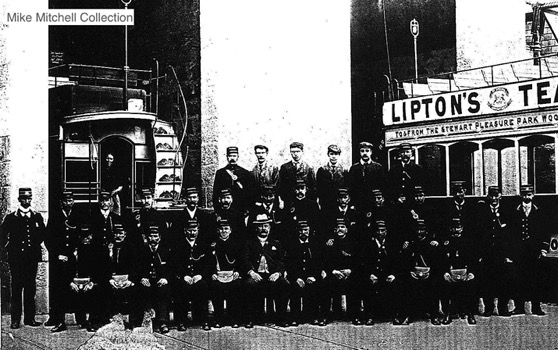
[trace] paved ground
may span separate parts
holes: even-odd
[[[408,326],[395,327],[387,323],[378,324],[371,327],[357,326],[340,322],[321,327],[305,325],[283,329],[272,326],[267,327],[257,326],[253,330],[224,328],[207,332],[200,329],[190,329],[185,332],[179,332],[172,330],[165,336],[155,333],[157,342],[167,349],[317,349],[507,349],[558,349],[558,306],[545,305],[547,316],[539,317],[530,315],[507,318],[498,317],[484,318],[479,316],[477,326],[468,326],[465,320],[458,320],[447,326],[432,326],[429,322],[423,321],[415,322]],[[16,330],[9,330],[9,316],[3,315],[1,326],[1,349],[76,349],[81,345],[89,341],[94,335],[71,324],[68,331],[52,335],[47,327],[34,328],[26,327]],[[37,320],[45,320],[47,316],[38,316]],[[68,320],[73,323],[73,317]]]

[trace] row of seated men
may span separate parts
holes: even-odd
[[[187,207],[177,221],[165,223],[151,207],[152,193],[145,191],[145,207],[134,217],[135,221],[123,226],[116,222],[123,221],[110,212],[110,196],[103,194],[100,207],[101,220],[90,220],[91,229],[65,220],[66,246],[71,251],[63,255],[50,243],[54,257],[77,257],[77,266],[51,295],[66,299],[67,294],[90,301],[76,303],[83,306],[75,317],[89,329],[96,328],[89,323],[103,323],[110,314],[120,310],[122,298],[129,300],[131,323],[137,322],[146,307],[155,307],[160,332],[168,332],[170,299],[175,301],[174,318],[179,330],[186,329],[188,304],[195,320],[201,322],[204,329],[210,329],[207,309],[208,299],[212,299],[214,307],[214,327],[221,327],[224,321],[223,299],[227,297],[227,311],[233,327],[243,323],[249,328],[263,320],[263,301],[268,296],[268,310],[275,304],[276,322],[280,327],[307,321],[325,326],[329,310],[339,311],[340,294],[347,295],[347,311],[354,324],[373,324],[375,319],[393,319],[393,324],[408,324],[410,319],[429,313],[433,325],[450,323],[454,314],[466,315],[469,324],[474,324],[479,296],[483,298],[486,317],[494,313],[494,297],[499,297],[498,314],[508,317],[507,301],[514,297],[517,313],[524,313],[523,301],[532,300],[532,313],[543,315],[538,296],[533,294],[539,281],[538,266],[546,247],[536,207],[528,200],[533,198],[532,187],[522,188],[522,201],[518,210],[525,204],[532,205],[526,221],[520,214],[502,212],[499,203],[501,194],[498,188],[490,188],[487,200],[464,211],[463,188],[456,184],[454,198],[448,208],[452,220],[443,220],[424,204],[424,193],[420,187],[416,189],[414,202],[402,198],[388,207],[379,189],[370,194],[374,199],[368,211],[354,212],[346,189],[338,190],[339,213],[320,213],[316,203],[305,199],[305,183],[300,181],[295,190],[297,200],[287,212],[274,209],[274,188],[265,188],[262,192],[262,203],[251,209],[247,218],[230,208],[233,198],[227,188],[220,193],[219,205],[213,216],[196,208],[199,197],[195,188],[187,189]],[[55,331],[64,330],[64,305],[53,306],[49,321]],[[87,271],[87,258],[79,259],[81,245],[105,257],[90,259],[91,267]],[[81,243],[75,248],[69,243],[72,230],[81,232]],[[104,310],[99,300],[106,300],[107,293],[111,293],[109,310]],[[289,319],[286,312],[289,300],[291,312]],[[443,315],[438,310],[439,299],[442,303]],[[90,312],[90,322],[85,319],[86,311]],[[63,274],[54,267],[54,276]],[[128,248],[121,250],[122,239]]]

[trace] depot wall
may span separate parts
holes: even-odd
[[[218,0],[201,2],[200,14],[201,30],[202,167],[202,177],[205,205],[211,206],[210,200],[215,171],[226,164],[225,152],[228,146],[235,145],[239,147],[240,155],[239,164],[250,170],[256,163],[253,146],[260,143],[268,145],[270,161],[278,165],[290,160],[288,145],[295,140],[305,143],[305,159],[316,168],[327,161],[326,149],[329,144],[336,143],[342,148],[341,163],[346,167],[350,166],[351,133],[350,70],[350,2],[331,0],[288,1]]]

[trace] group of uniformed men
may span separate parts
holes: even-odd
[[[20,328],[23,289],[25,325],[36,326],[34,305],[35,279],[43,239],[50,255],[50,316],[47,322],[53,333],[66,330],[65,313],[73,311],[79,325],[92,332],[116,313],[129,313],[130,325],[140,324],[144,309],[155,308],[158,331],[169,332],[170,307],[174,299],[174,321],[179,332],[191,325],[188,313],[207,330],[225,325],[252,327],[271,318],[282,328],[306,322],[323,327],[329,320],[342,318],[342,296],[345,295],[347,315],[355,325],[373,325],[375,321],[388,319],[395,325],[403,325],[427,315],[433,325],[448,324],[459,315],[475,325],[481,296],[484,304],[484,316],[498,315],[525,314],[525,301],[531,301],[533,314],[544,315],[540,305],[540,263],[547,252],[549,228],[541,209],[533,202],[533,186],[521,186],[521,200],[515,208],[505,209],[500,205],[501,191],[497,186],[489,186],[486,200],[474,203],[466,198],[464,182],[452,182],[452,196],[441,213],[425,203],[426,177],[422,168],[413,162],[410,144],[401,144],[399,159],[387,173],[382,165],[372,160],[372,144],[360,143],[360,160],[347,171],[337,162],[341,151],[335,144],[328,147],[329,162],[315,172],[303,159],[304,145],[296,142],[290,145],[292,160],[278,168],[267,162],[267,146],[259,145],[254,148],[258,163],[251,172],[238,166],[238,147],[227,148],[228,165],[216,172],[214,190],[214,213],[198,208],[199,192],[195,187],[185,189],[186,208],[172,219],[153,208],[153,192],[149,189],[142,190],[144,207],[127,220],[113,211],[110,193],[101,192],[99,206],[89,215],[79,214],[73,209],[73,193],[64,191],[59,210],[51,213],[46,228],[40,215],[31,209],[31,188],[19,189],[20,208],[6,217],[1,227],[12,276],[12,328]],[[212,324],[209,319],[208,300],[214,307]],[[511,313],[508,308],[509,299],[514,299],[515,308]]]

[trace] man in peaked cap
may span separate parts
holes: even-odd
[[[466,182],[457,180],[451,182],[451,191],[450,193],[451,197],[445,207],[445,226],[449,228],[452,219],[457,217],[461,219],[461,223],[467,232],[472,230],[474,223],[474,203],[466,198]]]
[[[216,228],[213,216],[199,207],[199,190],[195,187],[189,187],[185,190],[186,194],[185,200],[186,202],[186,208],[183,210],[179,219],[180,223],[177,226],[177,230],[180,231],[184,225],[186,223],[190,220],[197,220],[199,227],[199,238],[207,242],[211,241],[214,237],[215,230]],[[178,232],[178,236],[182,236],[182,232]]]
[[[264,298],[269,297],[274,299],[277,315],[276,324],[281,327],[286,327],[287,294],[288,283],[284,277],[285,267],[285,250],[280,242],[270,237],[270,227],[271,219],[265,214],[259,214],[253,224],[256,226],[256,236],[251,237],[245,242],[241,256],[241,275],[246,278],[245,283],[245,289],[247,304],[246,320],[245,327],[250,328],[254,327],[254,322],[261,321],[261,316],[263,316],[263,310]],[[268,312],[271,307],[268,302]]]
[[[294,200],[294,189],[296,188],[298,179],[302,179],[306,183],[307,189],[307,197],[311,199],[316,199],[316,181],[314,169],[309,164],[304,161],[304,145],[299,142],[292,142],[289,147],[292,160],[281,165],[279,175],[279,186],[278,193],[280,197],[285,203],[287,209]]]
[[[409,203],[411,216],[415,221],[419,219],[423,219],[432,237],[437,237],[440,233],[441,226],[442,220],[440,220],[440,216],[437,212],[435,208],[426,203],[425,194],[423,187],[419,185],[416,185],[413,190],[414,200]]]
[[[99,196],[99,208],[92,213],[91,220],[91,230],[93,234],[94,244],[101,244],[106,246],[113,238],[114,225],[118,223],[121,224],[122,220],[121,216],[112,211],[112,200],[109,192],[105,191],[102,191]]]
[[[214,231],[210,232],[209,239],[207,242],[214,242],[216,238],[216,228],[219,221],[224,219],[228,221],[232,229],[241,241],[245,241],[248,235],[246,225],[245,215],[241,212],[233,207],[234,199],[231,190],[227,188],[222,190],[219,195],[218,205],[215,210],[212,220],[212,228]]]
[[[333,144],[333,145],[328,146],[327,153],[329,160],[325,165],[320,167],[316,173],[317,193],[321,209],[327,211],[333,210],[337,205],[337,192],[339,188],[345,188],[347,184],[348,173],[338,161],[338,157],[340,156],[341,150],[337,145]]]
[[[41,244],[44,240],[45,230],[44,220],[40,213],[31,208],[32,194],[31,188],[20,188],[18,200],[20,204],[17,210],[7,215],[0,227],[0,233],[1,247],[5,247],[8,254],[8,262],[12,279],[11,290],[11,329],[20,328],[22,309],[22,294],[23,292],[24,316],[24,324],[35,327],[42,324],[35,321],[35,305],[36,279],[38,264],[41,259]]]
[[[249,232],[254,232],[255,230],[253,223],[258,214],[265,214],[269,216],[272,221],[271,224],[271,231],[270,233],[273,238],[280,240],[282,244],[286,244],[285,220],[287,212],[284,208],[281,208],[276,195],[276,189],[272,186],[263,186],[260,191],[260,200],[253,205],[249,211],[248,220],[248,228]]]
[[[348,178],[348,184],[351,197],[356,208],[359,211],[366,207],[370,199],[368,196],[373,189],[383,189],[385,186],[385,171],[383,165],[372,160],[373,145],[368,142],[361,142],[359,145],[360,161],[352,165],[349,171]]]
[[[515,307],[514,314],[524,314],[525,310],[524,305],[525,301],[531,301],[531,308],[532,314],[542,316],[546,314],[541,308],[541,294],[544,289],[544,278],[543,274],[544,264],[541,258],[548,250],[548,246],[544,243],[548,241],[551,230],[548,218],[541,207],[533,202],[534,196],[534,186],[530,185],[522,185],[520,189],[521,203],[514,209],[511,222],[511,228],[513,237],[516,243],[516,247],[518,258],[517,265],[519,268],[518,275],[514,276],[515,298],[514,296]]]
[[[251,173],[246,169],[238,165],[239,152],[237,146],[230,146],[232,147],[227,147],[226,156],[228,164],[223,168],[216,170],[213,191],[213,202],[214,208],[218,207],[219,196],[222,190],[228,188],[231,192],[234,199],[233,207],[243,213],[249,207],[253,189],[253,178]]]
[[[129,226],[129,241],[135,244],[140,248],[147,243],[147,239],[149,234],[149,227],[155,225],[159,226],[161,229],[166,227],[164,220],[160,212],[159,212],[153,207],[154,199],[153,189],[149,188],[143,188],[141,191],[141,201],[143,205],[141,209],[133,214],[133,218],[132,222]]]
[[[49,320],[44,324],[47,326],[56,326],[64,323],[64,314],[68,310],[67,295],[68,285],[73,277],[69,271],[71,268],[69,261],[79,241],[78,216],[73,208],[74,206],[74,199],[72,191],[64,191],[60,200],[60,208],[50,213],[46,229],[45,244],[49,252],[49,298],[50,304]]]
[[[403,143],[399,146],[398,151],[399,159],[393,163],[388,173],[388,188],[391,200],[395,200],[402,192],[408,200],[413,197],[413,191],[415,186],[423,186],[426,190],[426,180],[423,168],[411,160],[414,151],[409,143]]]
[[[294,199],[288,207],[287,212],[286,232],[290,237],[286,237],[290,242],[297,232],[296,225],[297,222],[303,220],[308,222],[310,226],[311,235],[320,235],[320,213],[318,204],[314,200],[307,198],[307,187],[305,181],[302,179],[297,179],[296,185],[294,191]]]
[[[336,225],[336,221],[338,218],[342,218],[346,219],[350,229],[357,224],[358,214],[355,208],[351,203],[351,198],[348,189],[344,187],[342,187],[337,190],[336,197],[336,206],[328,210],[321,207],[321,220],[323,227],[320,233],[323,237],[320,237],[321,242],[326,241],[334,237],[334,229]]]

